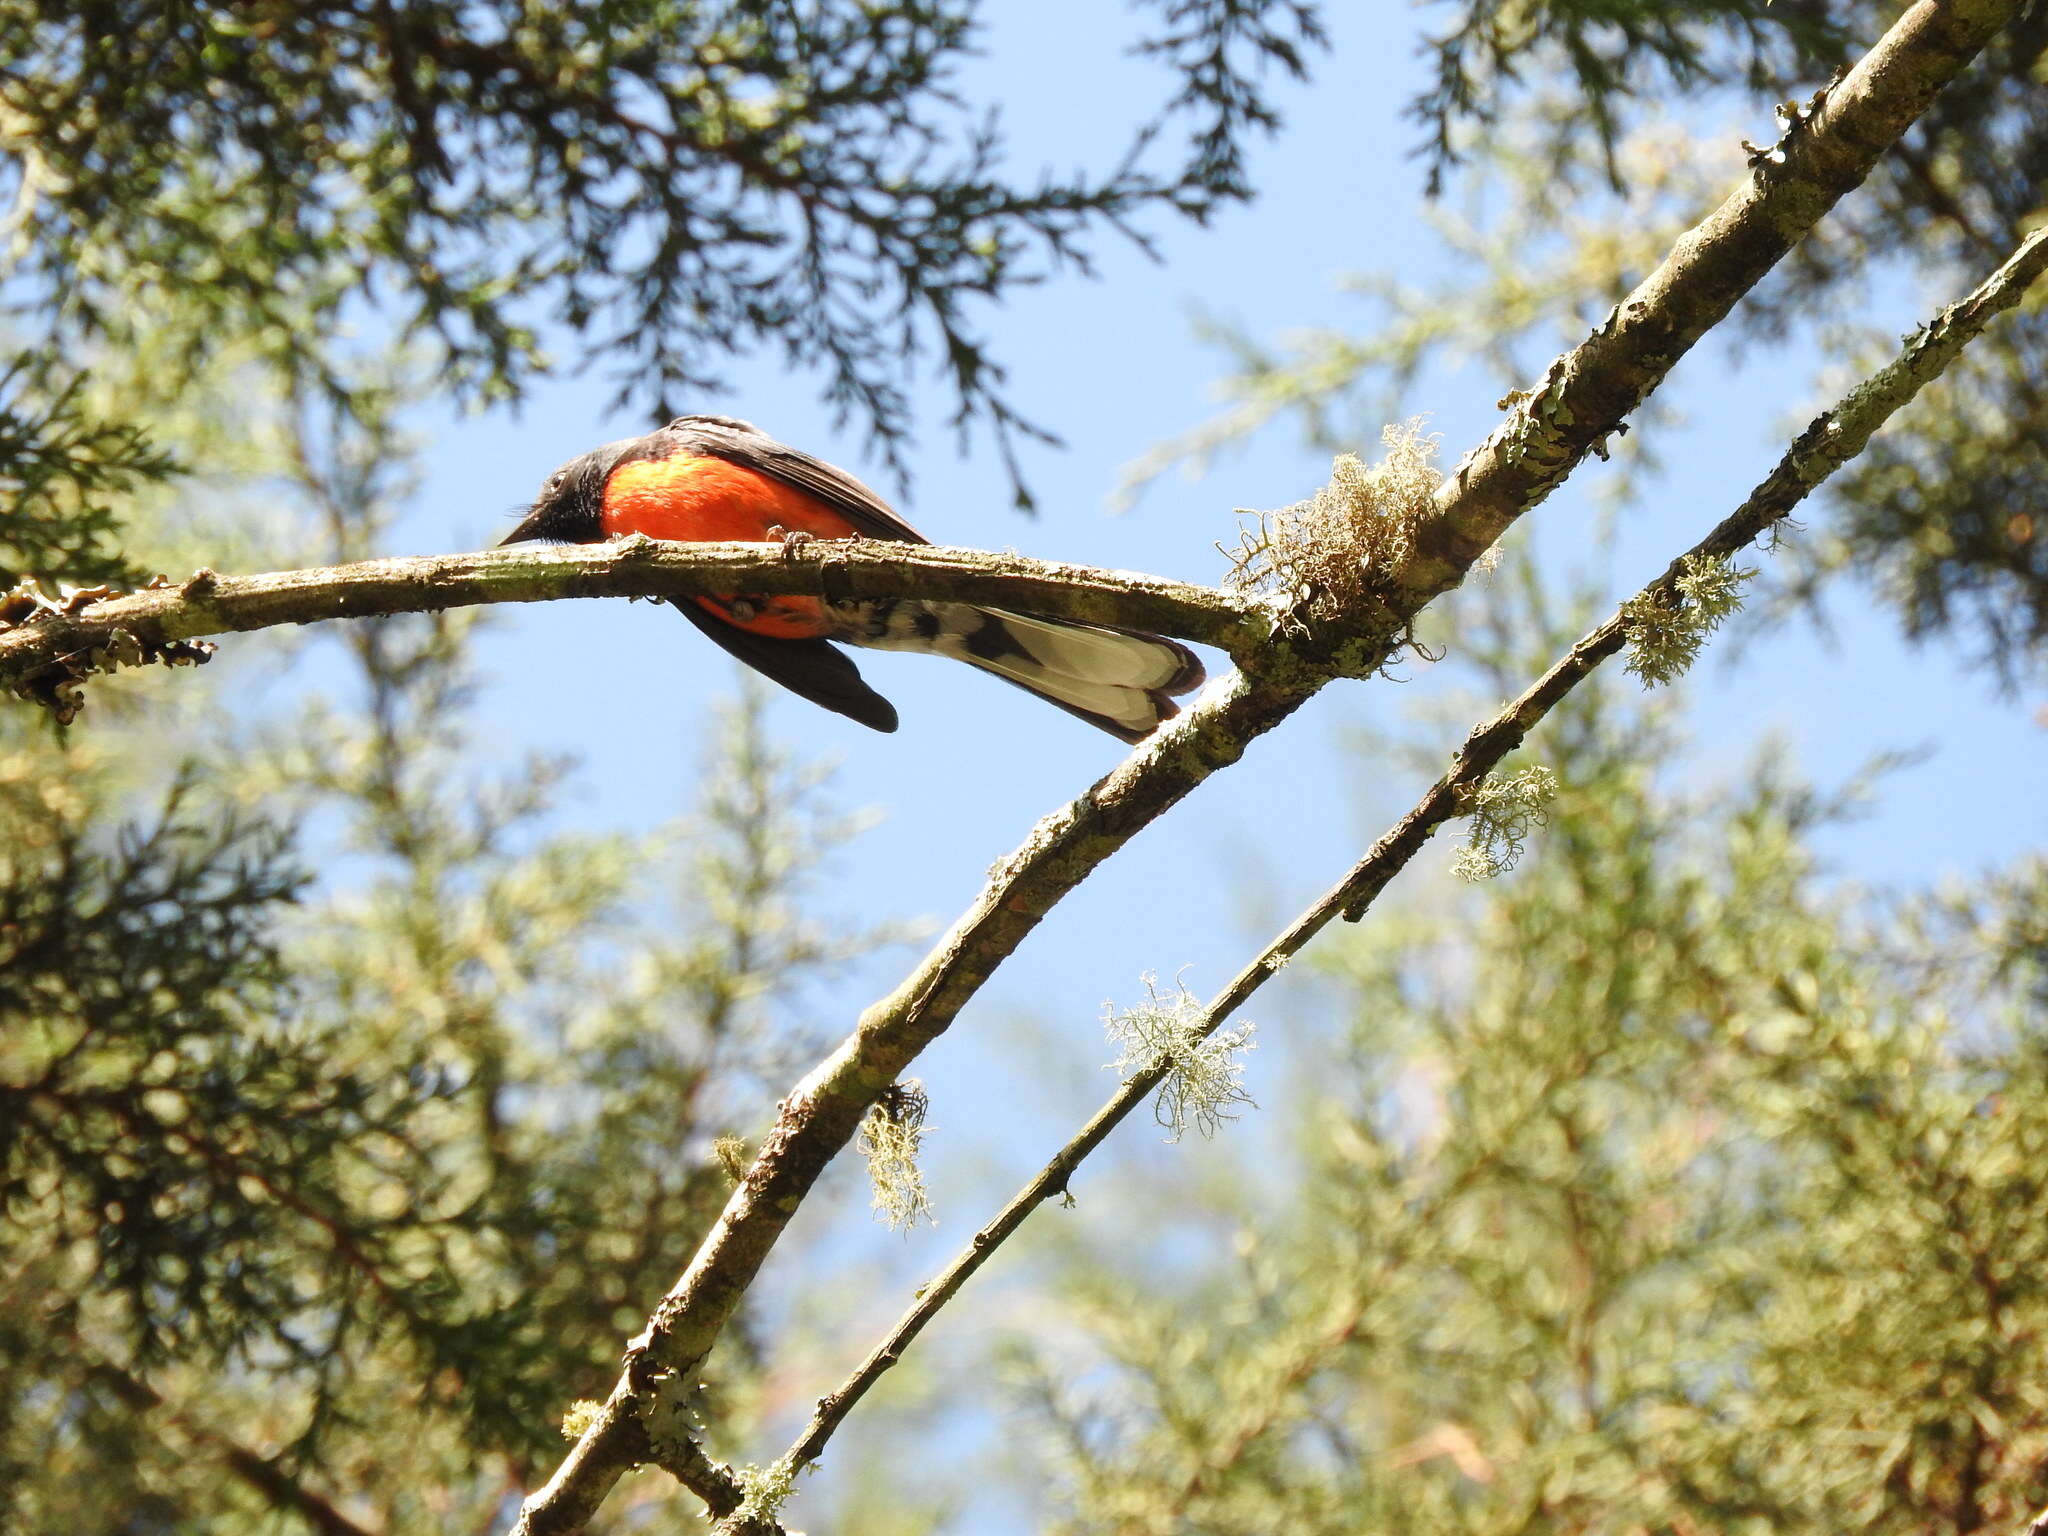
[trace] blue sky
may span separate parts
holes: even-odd
[[[1258,201],[1200,229],[1159,225],[1163,263],[1109,243],[1095,283],[1060,275],[985,318],[1016,398],[1067,445],[1023,450],[1041,514],[1020,518],[995,454],[955,455],[942,391],[928,387],[906,514],[935,539],[1214,581],[1237,507],[1276,507],[1311,493],[1328,469],[1282,426],[1193,480],[1170,476],[1122,516],[1106,506],[1122,465],[1206,416],[1223,359],[1195,340],[1189,314],[1198,304],[1262,335],[1365,318],[1335,279],[1366,266],[1425,279],[1443,252],[1419,216],[1422,178],[1400,110],[1419,80],[1413,49],[1424,14],[1390,6],[1332,6],[1337,45],[1310,89],[1281,88],[1287,130],[1253,154]],[[1398,813],[1423,785],[1345,746],[1357,722],[1393,723],[1427,688],[1380,684],[1336,686],[1129,848],[1057,910],[919,1069],[932,1091],[941,1228],[900,1240],[864,1223],[865,1196],[843,1185],[830,1239],[868,1279],[820,1301],[788,1265],[770,1272],[784,1306],[839,1308],[846,1357],[1109,1090],[1100,1006],[1138,993],[1140,972],[1179,973],[1206,994],[1355,859],[1378,829],[1361,807]],[[1824,785],[1884,750],[1929,745],[1928,759],[1893,776],[1873,814],[1825,844],[1841,873],[1871,883],[1921,883],[2007,861],[2048,832],[2042,698],[2004,699],[1949,650],[1907,651],[1889,620],[1844,588],[1831,649],[1794,625],[1695,675],[1688,713],[1698,775],[1730,774],[1774,735]],[[901,710],[903,729],[887,738],[778,694],[770,716],[777,731],[839,761],[838,797],[884,814],[842,866],[839,899],[876,916],[948,921],[1031,824],[1117,761],[1121,745],[993,680],[929,659],[863,654],[862,670]],[[478,736],[505,751],[574,752],[582,764],[559,814],[565,825],[634,831],[682,813],[731,664],[670,612],[646,605],[578,603],[506,609],[477,642],[487,687]],[[1610,569],[1617,596],[1637,585],[1738,501],[1774,462],[1807,383],[1803,365],[1757,353],[1741,373],[1711,344],[1684,361],[1669,387],[1687,419],[1658,443],[1669,463],[1648,510],[1603,541],[1591,497],[1603,471],[1591,464],[1533,517],[1546,559]],[[1162,84],[1149,68],[1119,57],[1109,9],[1089,0],[999,4],[984,58],[961,82],[969,99],[1003,98],[1017,167],[1103,165]],[[556,463],[651,423],[607,412],[611,386],[597,378],[549,385],[520,414],[433,421],[429,475],[391,553],[484,546]],[[894,489],[853,433],[835,431],[813,379],[742,361],[728,393],[693,404],[745,418]],[[1120,1188],[1108,1161],[1081,1188],[1105,1225],[1182,1176],[1190,1196],[1223,1153],[1191,1143],[1161,1165],[1155,1129],[1130,1126],[1114,1152],[1155,1171]],[[1424,377],[1410,398],[1454,458],[1495,423],[1498,384],[1477,367]],[[965,1340],[1001,1316],[1002,1282],[969,1292],[943,1329]],[[826,1009],[849,1023],[907,957],[856,975]],[[793,1413],[835,1380],[840,1360],[805,1360],[789,1382]],[[1029,1529],[1029,1517],[998,1502],[962,1514],[959,1531]],[[1251,1010],[1277,1047],[1296,1003],[1281,997]],[[1284,1087],[1285,1051],[1255,1059],[1254,1091]],[[1410,881],[1442,871],[1450,844],[1428,852]],[[1914,317],[1904,305],[1879,319],[1903,331]],[[1739,124],[1755,138],[1771,131],[1759,111]]]

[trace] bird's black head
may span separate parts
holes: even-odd
[[[611,443],[564,464],[546,479],[536,500],[501,544],[540,541],[563,543],[599,542],[604,537],[601,520],[605,487],[614,469],[628,460],[648,456],[651,439],[645,437]]]

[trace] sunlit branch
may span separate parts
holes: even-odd
[[[125,594],[76,593],[55,607],[19,601],[12,625],[0,616],[0,688],[13,688],[47,669],[119,644],[123,635],[146,647],[279,626],[501,603],[596,597],[664,598],[729,593],[797,593],[843,599],[915,597],[981,603],[1033,613],[1171,634],[1243,654],[1269,633],[1278,615],[1268,599],[1139,574],[1031,559],[1013,554],[879,541],[816,541],[794,546],[754,544],[670,544],[633,536],[613,544],[508,548],[486,552],[370,560],[335,566],[237,577],[202,572],[187,581]]]
[[[689,1400],[698,1369],[794,1214],[871,1103],[934,1040],[1055,903],[1138,832],[1338,675],[1364,676],[1393,655],[1407,624],[1430,599],[1453,586],[1504,530],[1618,429],[1682,356],[1851,188],[2016,9],[2012,0],[1916,4],[1857,66],[1803,108],[1779,145],[1755,155],[1751,174],[1588,339],[1552,365],[1541,382],[1447,479],[1405,556],[1374,593],[1373,613],[1318,614],[1312,632],[1283,630],[1083,795],[1043,820],[899,989],[866,1011],[854,1032],[786,1097],[756,1159],[685,1271],[629,1346],[621,1379],[552,1479],[528,1500],[516,1529],[523,1536],[554,1536],[582,1528],[642,1449],[692,1440]]]
[[[1441,825],[1465,814],[1469,795],[1567,694],[1628,642],[1625,611],[1643,602],[1666,599],[1692,560],[1725,558],[1763,536],[1834,472],[1858,455],[1881,426],[1942,372],[1995,316],[2013,307],[2048,266],[2048,229],[2032,235],[1990,278],[1907,340],[1899,355],[1809,424],[1768,476],[1736,510],[1615,613],[1580,639],[1513,702],[1469,733],[1448,770],[1345,876],[1283,931],[1208,1004],[1194,1030],[1202,1038],[1213,1034],[1339,914],[1355,922]],[[820,1401],[813,1419],[782,1460],[797,1471],[817,1460],[840,1422],[972,1276],[1045,1200],[1066,1193],[1073,1172],[1115,1128],[1157,1090],[1169,1069],[1162,1065],[1126,1080],[1089,1120],[918,1293],[916,1302],[839,1387]]]

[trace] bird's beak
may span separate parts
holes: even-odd
[[[601,541],[603,534],[597,518],[585,512],[569,496],[542,497],[526,511],[519,522],[500,542],[500,546],[536,541],[555,543],[584,543]]]
[[[537,504],[528,510],[526,514],[508,535],[499,541],[499,547],[543,539],[551,536],[544,530],[549,519],[547,511]]]
[[[517,525],[499,542],[501,546],[525,542],[580,543],[600,542],[604,537],[600,510],[605,482],[622,449],[633,446],[629,443],[613,444],[570,462],[550,476]]]

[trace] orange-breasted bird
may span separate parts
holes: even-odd
[[[801,696],[882,732],[897,729],[896,709],[863,681],[852,660],[832,643],[951,656],[999,676],[1128,742],[1137,742],[1179,711],[1172,699],[1204,682],[1203,664],[1188,648],[1163,637],[955,602],[897,599],[834,601],[816,597],[725,595],[673,600],[678,609],[724,650]],[[646,436],[612,443],[571,461],[548,477],[537,500],[505,541],[597,542],[635,532],[660,540],[772,542],[793,535],[928,543],[878,495],[847,472],[779,442],[748,423],[722,416],[692,414]]]

